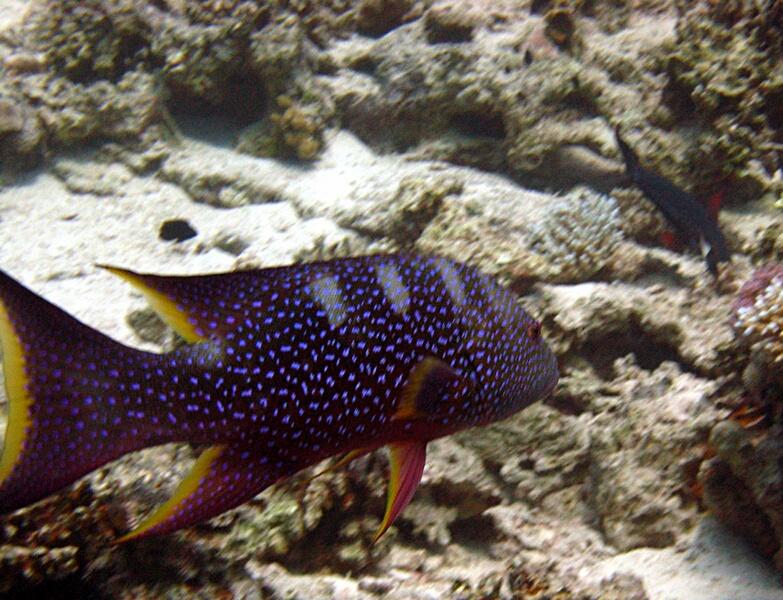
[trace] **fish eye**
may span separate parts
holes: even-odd
[[[526,331],[527,336],[530,340],[534,341],[538,340],[541,336],[541,324],[539,321],[535,321],[528,325]]]

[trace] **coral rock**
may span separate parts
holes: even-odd
[[[127,518],[120,506],[106,503],[108,489],[99,489],[85,481],[70,489],[32,506],[3,517],[0,521],[0,592],[16,591],[49,582],[58,581],[85,569],[89,563],[105,552],[105,548],[109,542],[117,537],[117,531],[125,527]]]
[[[399,26],[415,4],[414,0],[361,0],[358,7],[357,28],[360,33],[374,37],[379,37]]]
[[[704,502],[721,520],[752,542],[759,551],[768,556],[774,556],[777,567],[783,570],[783,480],[783,473],[779,467],[783,462],[783,433],[778,426],[760,439],[733,421],[724,421],[714,427],[709,438],[710,447],[716,452],[716,457],[702,465],[699,478],[704,490]]]
[[[0,99],[0,136],[7,134],[21,131],[24,125],[24,120],[22,112],[16,104],[4,99]]]
[[[449,1],[436,3],[425,15],[425,26],[427,38],[430,43],[451,43],[468,42],[472,40],[474,29],[480,24],[484,17],[480,7],[474,7],[470,3]]]

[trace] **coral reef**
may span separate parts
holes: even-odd
[[[0,265],[83,320],[122,341],[160,353],[181,344],[140,298],[92,267],[106,262],[150,272],[201,273],[394,250],[441,254],[465,261],[506,283],[538,317],[559,358],[563,378],[552,399],[491,427],[433,443],[426,472],[414,500],[379,545],[370,543],[384,507],[387,464],[382,451],[310,481],[308,472],[218,519],[176,535],[108,549],[106,544],[170,493],[196,455],[188,446],[155,448],[120,460],[77,487],[3,520],[0,532],[0,592],[42,594],[59,585],[76,596],[139,597],[446,598],[693,598],[661,577],[651,586],[651,564],[678,554],[689,565],[706,541],[690,537],[706,507],[783,567],[779,461],[781,416],[778,322],[783,271],[774,266],[756,274],[732,307],[731,293],[755,263],[783,258],[783,215],[774,206],[781,193],[780,3],[730,2],[620,1],[298,0],[262,3],[233,0],[32,0],[24,18],[0,30],[0,159],[4,173],[46,162],[47,168],[23,185],[0,188]],[[700,258],[656,248],[661,222],[639,194],[625,185],[611,128],[620,125],[646,166],[701,196],[723,188],[730,206],[721,222],[737,258],[716,286],[706,277]],[[731,545],[731,570],[701,573],[717,597],[766,599],[742,578],[747,570]],[[584,575],[602,564],[611,570],[591,582]],[[167,230],[184,219],[191,229]]]
[[[783,325],[783,266],[772,263],[756,270],[740,290],[732,308],[732,325],[739,344],[749,354],[742,376],[744,391],[739,401],[735,403],[730,419],[716,424],[710,433],[709,446],[713,455],[701,465],[699,480],[702,487],[704,503],[715,515],[753,543],[764,554],[774,558],[777,567],[783,569],[783,474],[780,467],[783,459],[783,381],[780,364],[783,359],[783,347],[780,342],[780,332]]]

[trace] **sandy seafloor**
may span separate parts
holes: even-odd
[[[727,418],[729,399],[742,394],[741,375],[722,370],[738,347],[728,323],[733,296],[759,260],[755,252],[762,229],[783,223],[773,184],[755,197],[729,204],[720,217],[736,255],[721,286],[714,286],[698,254],[669,252],[632,227],[620,228],[616,211],[566,215],[567,220],[601,222],[583,244],[591,258],[576,269],[541,267],[541,260],[563,261],[554,244],[537,255],[530,227],[554,215],[562,196],[486,168],[455,165],[438,154],[437,142],[397,152],[376,148],[336,122],[324,127],[321,152],[313,162],[253,157],[232,148],[242,131],[232,120],[176,115],[173,132],[140,149],[99,139],[50,149],[43,164],[15,176],[0,191],[0,268],[87,324],[124,343],[156,352],[171,348],[172,335],[153,318],[142,297],[95,265],[112,264],[140,271],[177,274],[219,272],[250,266],[268,266],[387,250],[435,251],[473,262],[521,290],[524,305],[544,320],[544,330],[565,366],[557,397],[578,411],[537,405],[494,430],[477,430],[435,443],[420,491],[397,530],[373,550],[367,545],[382,510],[384,462],[364,464],[327,479],[304,499],[308,508],[292,508],[293,488],[274,492],[212,524],[137,547],[108,548],[104,531],[74,534],[97,507],[118,506],[130,522],[164,499],[194,454],[188,449],[166,447],[123,460],[89,479],[92,505],[73,522],[57,511],[67,533],[57,542],[24,529],[44,525],[35,510],[0,537],[0,580],[8,594],[54,596],[58,584],[107,597],[131,597],[341,598],[649,598],[653,600],[774,600],[783,598],[780,575],[771,562],[681,490],[689,484],[680,467],[703,455],[711,427]],[[609,55],[652,46],[659,30],[673,36],[671,13],[633,18],[625,31],[605,38]],[[588,127],[597,129],[591,150],[602,140],[601,168],[615,178],[622,169],[612,148],[611,129],[590,113]],[[162,222],[185,218],[197,232],[196,238],[177,244],[158,238]],[[0,30],[17,27],[24,2],[0,3]],[[337,62],[368,43],[351,39],[337,43]],[[58,562],[58,547],[71,548],[73,560]],[[480,509],[453,508],[463,496]],[[619,218],[637,218],[625,200]],[[145,553],[164,566],[160,580]],[[137,168],[151,155],[157,156],[154,168]],[[326,555],[312,558],[307,545]],[[533,282],[520,273],[530,268]]]

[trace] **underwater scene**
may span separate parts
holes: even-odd
[[[336,600],[783,600],[783,1],[768,0],[0,0],[0,598]]]

